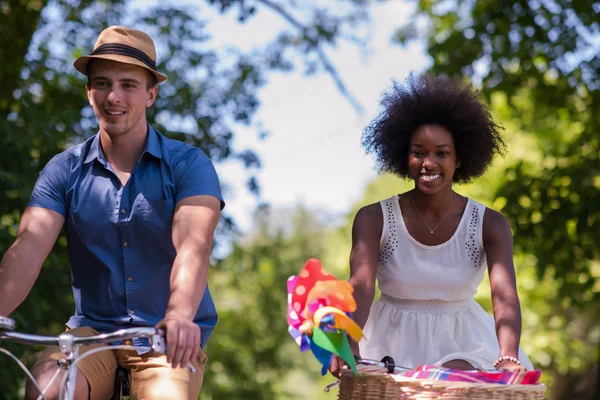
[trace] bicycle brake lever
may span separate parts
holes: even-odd
[[[328,393],[330,390],[339,385],[340,385],[340,381],[339,380],[337,381],[332,383],[328,385],[324,388],[324,392]]]
[[[163,354],[166,354],[166,342],[165,337],[162,331],[158,331],[158,332],[151,336],[151,347],[153,351]]]

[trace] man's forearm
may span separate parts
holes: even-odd
[[[165,318],[174,317],[184,318],[193,321],[207,286],[207,279],[210,260],[209,259],[209,251],[199,251],[197,252],[187,252],[179,253],[176,258],[171,275],[170,284],[170,296],[166,313]]]
[[[25,299],[31,290],[39,274],[41,267],[41,262],[33,257],[27,252],[20,249],[17,241],[5,254],[0,264],[0,293],[2,294],[0,298],[0,315],[7,316],[13,312]]]

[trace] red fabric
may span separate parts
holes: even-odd
[[[424,365],[411,370],[402,372],[403,376],[420,379],[424,379],[444,381],[453,381],[481,383],[510,384],[538,384],[541,374],[541,370],[536,370],[528,371],[524,373],[504,371],[466,371],[446,368],[429,365]]]

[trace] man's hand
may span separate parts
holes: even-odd
[[[198,358],[200,351],[200,346],[201,332],[199,327],[194,323],[188,319],[173,317],[166,317],[155,326],[158,328],[166,328],[167,356],[167,361],[172,364],[173,368],[179,367],[186,368],[188,363],[192,362]]]

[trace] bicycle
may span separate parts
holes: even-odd
[[[57,361],[59,368],[44,390],[40,387],[26,366],[15,356],[7,350],[0,347],[0,353],[4,353],[17,362],[34,384],[40,394],[39,399],[46,400],[45,392],[54,382],[60,372],[66,370],[67,372],[60,385],[59,398],[65,400],[74,400],[75,382],[78,363],[87,356],[104,350],[127,349],[136,349],[131,345],[106,345],[89,351],[79,357],[79,345],[106,344],[139,338],[150,338],[150,349],[161,354],[166,354],[165,332],[161,329],[150,327],[141,327],[122,329],[114,332],[85,337],[78,337],[66,332],[56,336],[42,336],[15,332],[15,323],[12,319],[0,316],[0,342],[3,340],[28,345],[58,346],[61,351],[65,354],[65,358]],[[194,367],[189,363],[187,367],[194,371]],[[122,391],[117,398],[122,399]]]

